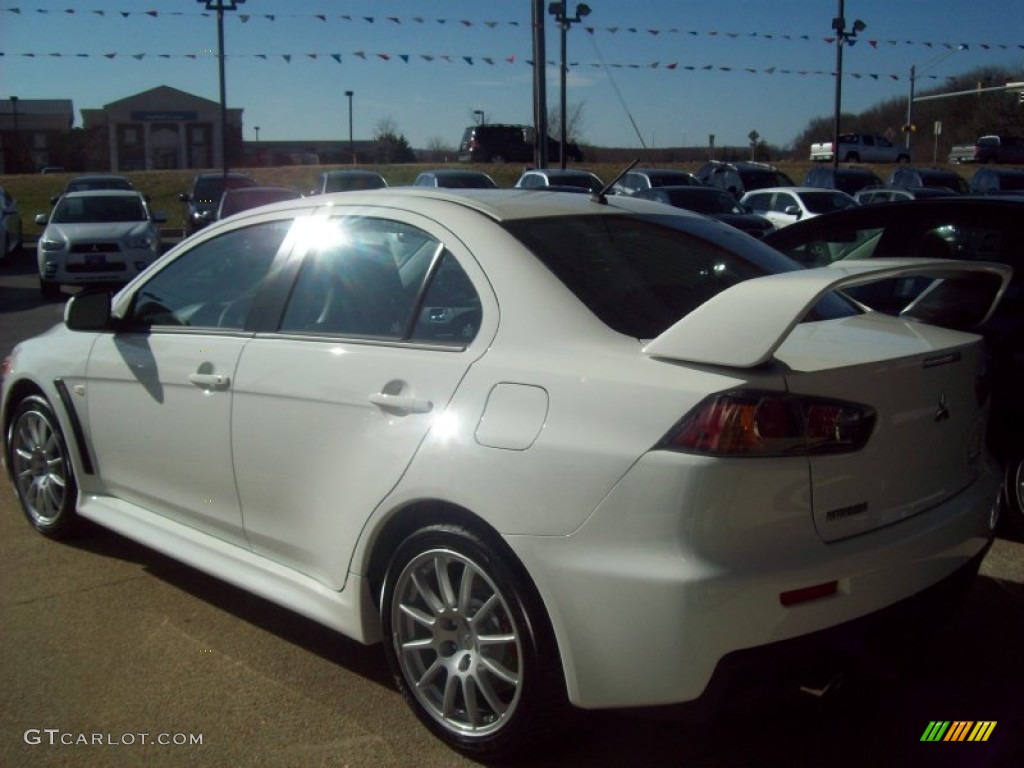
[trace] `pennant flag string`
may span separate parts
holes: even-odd
[[[432,23],[447,24],[469,29],[484,28],[493,30],[503,27],[525,28],[530,24],[512,20],[505,21],[437,18],[429,19],[422,16],[403,17],[394,15],[382,16],[354,16],[350,14],[333,15],[322,12],[304,14],[260,13],[246,13],[226,16],[244,24],[256,19],[273,23],[282,19],[305,19],[323,23],[336,19],[350,23],[375,24],[379,21],[395,25],[411,24],[424,25]],[[834,43],[835,36],[770,32],[747,32],[712,30],[688,30],[675,27],[666,28],[633,26],[627,27],[614,25],[602,27],[592,25],[584,27],[589,34],[630,35],[654,37],[676,35],[699,37],[726,38],[732,40],[756,38],[775,40]],[[141,16],[157,19],[163,17],[213,17],[209,11],[177,11],[81,9],[70,7],[62,9],[26,8],[19,6],[0,7],[0,11],[18,15],[30,12],[41,15],[58,15],[73,16],[77,14],[126,18]],[[1024,43],[902,40],[898,39],[867,39],[869,46],[876,51],[881,46],[920,46],[931,49],[942,48],[952,50],[974,46],[982,50],[1024,50]]]
[[[476,66],[479,61],[490,66],[498,66],[502,60],[511,66],[520,63],[533,67],[533,61],[519,58],[514,54],[503,57],[473,55],[393,53],[359,50],[346,54],[337,52],[315,52],[270,54],[264,53],[226,55],[225,59],[260,59],[266,61],[280,59],[290,64],[296,56],[314,61],[328,58],[341,65],[348,54],[363,61],[393,62],[398,61],[408,64],[418,61],[427,63],[440,62],[452,64],[460,61],[469,66]],[[735,66],[720,64],[687,64],[676,62],[653,61],[645,63],[631,62],[591,63],[567,62],[569,68],[591,67],[596,68],[667,70],[671,72],[682,71],[700,71],[773,75],[823,76],[834,77],[835,73],[830,70],[794,70],[773,66],[765,67]],[[146,58],[170,59],[181,58],[193,60],[216,58],[216,54],[125,53],[109,52],[103,54],[47,52],[18,52],[0,51],[0,59],[5,57],[75,59],[101,58],[112,60],[119,58],[142,60]],[[910,79],[905,75],[895,74],[844,72],[847,76],[855,78],[887,79],[897,81]],[[917,75],[915,80],[940,80],[955,82],[955,76]],[[547,60],[547,67],[559,68],[559,61]]]

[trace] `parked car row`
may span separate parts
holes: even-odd
[[[641,194],[657,188],[673,187],[673,192],[649,196],[679,207],[713,208],[716,216],[758,237],[799,220],[851,205],[962,194],[1024,194],[1024,169],[982,167],[969,184],[953,170],[902,166],[893,171],[887,184],[871,170],[861,167],[811,167],[800,188],[782,171],[766,163],[710,161],[693,174],[678,169],[636,168],[626,171],[607,191],[615,195]],[[242,210],[277,201],[300,198],[299,190],[283,187],[261,187],[249,174],[213,172],[196,174],[189,190],[179,196],[185,207],[183,221],[184,233],[190,236],[212,222]],[[94,255],[90,260],[93,270],[74,263],[75,272],[56,268],[59,254],[53,238],[43,237],[37,247],[41,290],[48,298],[56,295],[63,280],[70,284],[110,279],[126,280],[132,273],[114,265],[135,263],[130,252],[118,261],[101,264]],[[527,169],[516,183],[516,188],[599,192],[606,184],[594,174],[580,169]],[[380,173],[367,169],[339,169],[322,172],[310,194],[386,188],[389,184]],[[422,171],[412,185],[451,188],[497,188],[490,175],[476,170],[447,168]],[[129,177],[113,174],[94,174],[71,178],[62,194],[99,190],[134,191]],[[16,202],[5,196],[0,258],[19,247],[22,239]],[[727,191],[739,203],[726,210],[724,200],[688,195],[674,188],[709,187]],[[98,241],[91,245],[97,251],[105,247]],[[767,223],[751,218],[751,214],[762,217]],[[834,190],[828,194],[810,189]],[[60,195],[51,199],[56,206]]]

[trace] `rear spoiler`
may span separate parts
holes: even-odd
[[[987,320],[1005,291],[1012,274],[1012,268],[1000,263],[926,259],[875,259],[837,262],[827,267],[774,274],[741,282],[716,295],[641,348],[647,356],[700,364],[741,368],[751,368],[768,362],[790,333],[822,297],[831,292],[884,280],[903,277],[927,277],[936,281],[902,311],[901,316],[965,330]],[[963,315],[962,300],[968,296],[970,307],[978,307],[979,285],[984,288],[984,311],[972,311],[958,322],[944,322],[946,315]]]

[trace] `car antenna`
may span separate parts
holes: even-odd
[[[591,196],[591,200],[604,205],[608,205],[607,194],[610,189],[640,162],[640,158],[636,158],[615,177],[612,181],[605,185],[603,189],[595,193]]]

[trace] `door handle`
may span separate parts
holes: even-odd
[[[428,413],[433,409],[432,401],[403,395],[394,395],[381,392],[369,395],[370,402],[387,411],[403,414],[418,413]]]
[[[197,373],[189,374],[189,381],[196,386],[208,390],[222,390],[227,389],[230,383],[230,379],[227,375],[204,373]]]

